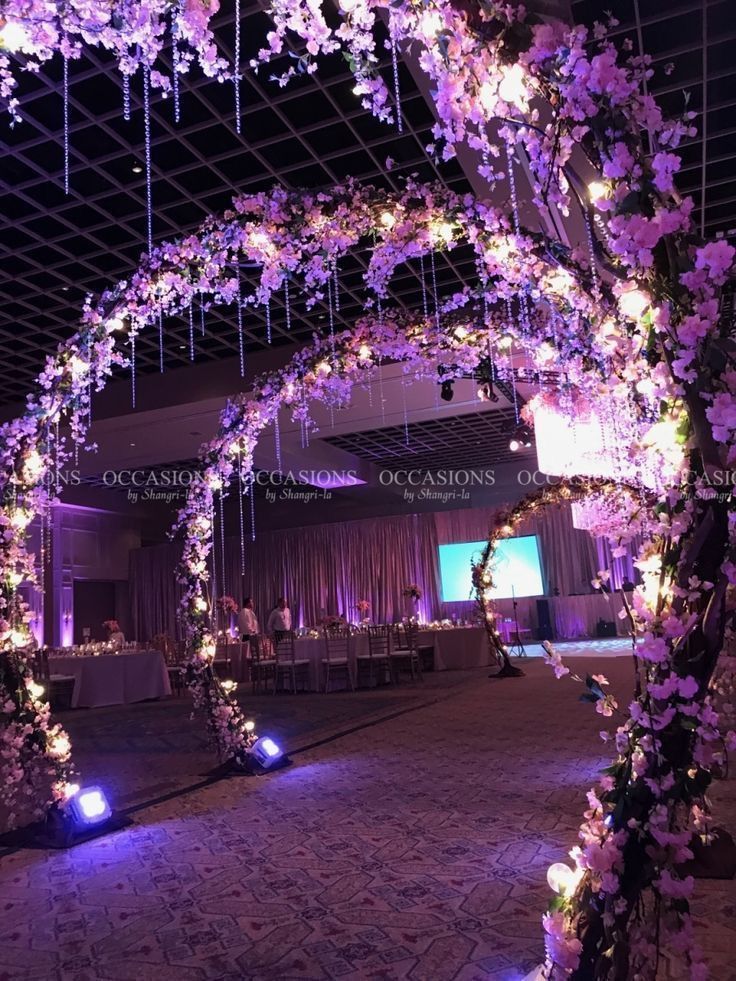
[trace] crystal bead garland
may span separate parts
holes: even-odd
[[[164,372],[164,344],[163,321],[163,313],[159,308],[158,319],[159,361],[160,374]]]
[[[382,422],[385,426],[386,419],[385,414],[385,406],[384,391],[382,371],[382,359],[379,355],[378,362],[379,394],[381,406],[381,412]]]
[[[403,134],[403,125],[401,109],[400,86],[399,80],[397,44],[392,24],[390,28],[390,44],[392,64],[394,90],[396,122],[398,132]]]
[[[439,332],[440,326],[440,302],[438,294],[436,271],[435,254],[433,250],[430,254],[430,265],[431,271],[432,287],[434,298],[434,308],[436,326]]]
[[[225,536],[224,513],[224,487],[221,487],[218,496],[219,514],[220,547],[221,555],[221,586],[224,594],[226,591],[225,560]]]
[[[420,268],[420,274],[422,293],[422,297],[423,313],[426,321],[428,317],[428,303],[426,283],[426,277],[424,259],[424,255],[420,254],[419,258]]]
[[[194,359],[194,334],[193,311],[193,298],[191,298],[189,303],[188,312],[189,340],[189,357],[192,362]]]
[[[274,418],[274,430],[275,452],[278,472],[283,472],[281,452],[281,440],[279,416],[278,415],[278,410]]]
[[[240,544],[241,566],[241,575],[245,575],[245,547],[244,530],[243,499],[244,491],[242,469],[242,460],[240,447],[238,447],[237,455],[238,459],[238,473],[239,491],[238,495],[239,507],[239,522]]]
[[[266,303],[266,331],[267,341],[270,345],[272,341],[271,307],[270,296],[269,296]]]
[[[152,185],[151,162],[151,126],[150,103],[150,69],[149,65],[144,65],[143,76],[145,155],[146,185],[147,233],[148,254],[151,255],[153,246],[152,225]]]
[[[122,87],[123,109],[123,117],[126,122],[129,122],[131,117],[130,90],[130,76],[124,72],[122,76]]]
[[[401,384],[402,403],[403,413],[403,423],[405,444],[408,448],[410,444],[409,434],[408,411],[406,397],[406,378],[402,371]]]
[[[212,573],[211,606],[215,637],[217,638],[219,622],[219,613],[217,604],[218,592],[217,559],[217,549],[213,545],[210,550]],[[213,530],[215,529],[215,512],[214,505],[210,508],[210,523]]]
[[[136,409],[136,355],[135,332],[131,329],[130,339],[131,353],[131,387],[132,407]]]
[[[291,320],[290,297],[288,278],[288,273],[284,279],[284,300],[285,308],[286,330],[291,331]]]
[[[240,67],[241,14],[240,0],[235,0],[235,30],[233,64],[233,77],[235,109],[235,120],[236,132],[239,136],[241,132]]]
[[[69,81],[68,56],[64,53],[63,60],[63,115],[64,167],[64,192],[68,195],[70,190],[69,169],[70,164],[69,145]]]
[[[339,281],[338,265],[337,260],[335,258],[333,272],[333,287],[335,310],[338,314],[340,311]]]
[[[201,336],[205,337],[206,331],[205,311],[204,296],[203,292],[200,296],[200,328]]]
[[[172,89],[174,120],[177,125],[180,121],[180,104],[179,73],[178,69],[180,61],[177,35],[178,33],[178,27],[176,19],[172,17],[171,27],[172,43]]]
[[[239,359],[240,373],[241,377],[245,377],[245,354],[243,328],[242,301],[240,267],[238,265],[237,270],[237,290],[236,299],[237,319]]]
[[[250,516],[250,521],[251,541],[256,541],[255,513],[255,506],[254,502],[255,492],[255,481],[251,478],[249,492]]]

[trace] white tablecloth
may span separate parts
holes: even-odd
[[[171,690],[165,660],[160,651],[142,651],[129,653],[97,655],[57,656],[49,658],[50,675],[75,676],[75,682],[72,703],[72,707],[96,707],[130,703],[171,695]]]
[[[456,670],[487,666],[489,662],[489,645],[485,628],[476,626],[433,630],[420,630],[418,636],[418,647],[434,646],[434,670]]]

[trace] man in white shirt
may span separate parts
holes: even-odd
[[[248,641],[252,635],[257,635],[259,632],[259,626],[257,618],[253,610],[252,597],[246,597],[242,608],[239,614],[238,621],[239,634],[242,641]]]
[[[267,632],[277,644],[284,634],[290,631],[292,627],[291,616],[285,597],[280,597],[275,608],[270,613],[267,625]]]

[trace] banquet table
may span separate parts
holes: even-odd
[[[49,657],[49,668],[51,675],[73,676],[75,681],[71,707],[97,707],[132,703],[150,699],[160,698],[172,694],[165,659],[160,651],[151,650],[126,653],[115,653],[96,655],[65,655]]]
[[[437,671],[467,669],[488,666],[490,657],[488,639],[484,626],[468,626],[431,630],[420,630],[418,634],[418,647],[434,647],[434,666]]]

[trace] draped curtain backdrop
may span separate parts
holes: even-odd
[[[238,539],[226,538],[224,553],[218,541],[214,551],[217,595],[231,594],[240,604],[244,596],[251,595],[262,628],[279,595],[287,596],[295,626],[314,626],[324,614],[340,613],[350,620],[357,620],[356,602],[365,598],[371,605],[370,617],[376,622],[394,622],[406,614],[407,606],[401,591],[406,584],[416,582],[423,593],[418,612],[422,620],[470,616],[474,603],[469,595],[467,603],[442,602],[437,545],[456,542],[485,541],[494,517],[493,509],[471,509],[385,517],[261,533],[254,542],[244,542],[244,576],[241,572],[241,545]],[[563,595],[591,592],[590,582],[599,568],[610,568],[610,561],[602,566],[595,543],[588,533],[573,528],[569,504],[550,508],[519,527],[517,535],[534,534],[538,536],[546,592]],[[182,550],[178,542],[131,551],[130,572],[132,613],[135,636],[140,640],[149,639],[161,631],[178,638],[177,614],[181,591],[174,574]]]

